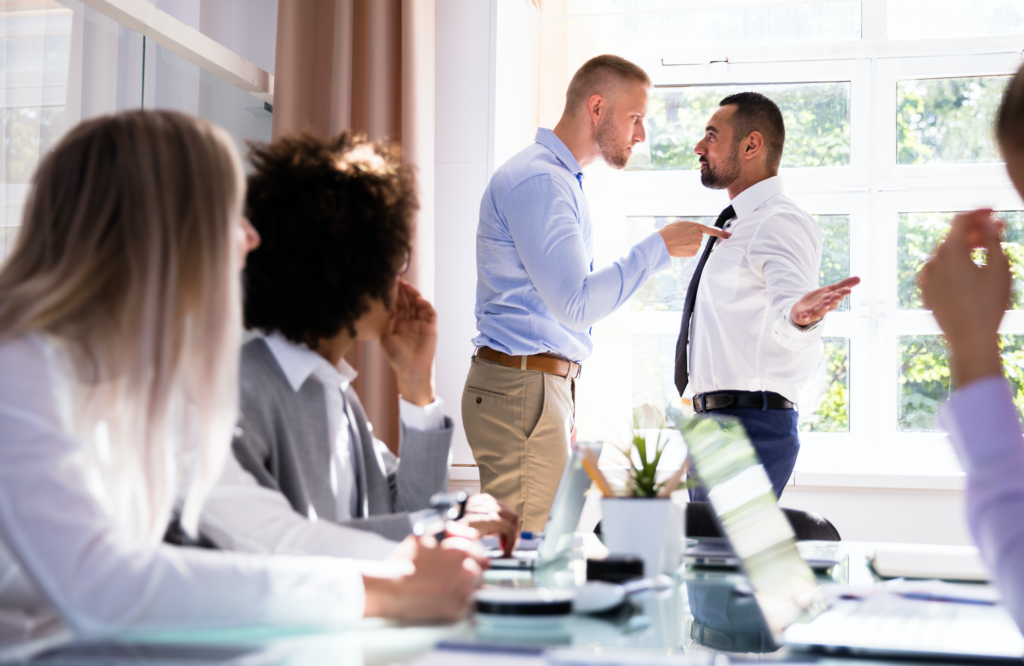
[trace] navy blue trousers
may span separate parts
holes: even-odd
[[[740,420],[767,473],[777,497],[781,497],[782,492],[794,469],[800,446],[797,427],[798,415],[797,410],[743,408],[726,408],[708,412],[707,416],[734,416]],[[707,501],[706,489],[701,486],[689,489],[690,501]]]

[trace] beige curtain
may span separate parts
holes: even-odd
[[[402,147],[403,162],[417,169],[421,207],[418,217],[411,270],[406,278],[433,300],[434,80],[434,0],[279,0],[276,54],[273,129],[274,138],[308,129],[326,136],[350,128],[375,140],[387,140]],[[355,385],[378,436],[396,452],[399,438],[397,388],[395,378],[378,343],[357,343],[347,359],[361,373]]]

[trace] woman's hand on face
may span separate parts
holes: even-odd
[[[414,287],[400,279],[393,314],[381,341],[382,347],[397,376],[399,392],[406,401],[419,406],[431,404],[435,398],[433,384],[433,365],[437,340],[436,312],[432,306]]]

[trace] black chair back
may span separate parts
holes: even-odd
[[[838,531],[830,521],[819,514],[794,509],[782,508],[783,512],[789,521],[796,535],[798,541],[812,540],[831,541],[841,541]],[[686,536],[695,538],[702,537],[724,537],[708,502],[689,502],[687,506],[686,527]]]

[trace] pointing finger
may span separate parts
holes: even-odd
[[[701,228],[702,233],[708,235],[726,239],[731,238],[731,232],[715,227],[711,227],[704,225],[700,225],[696,225]]]

